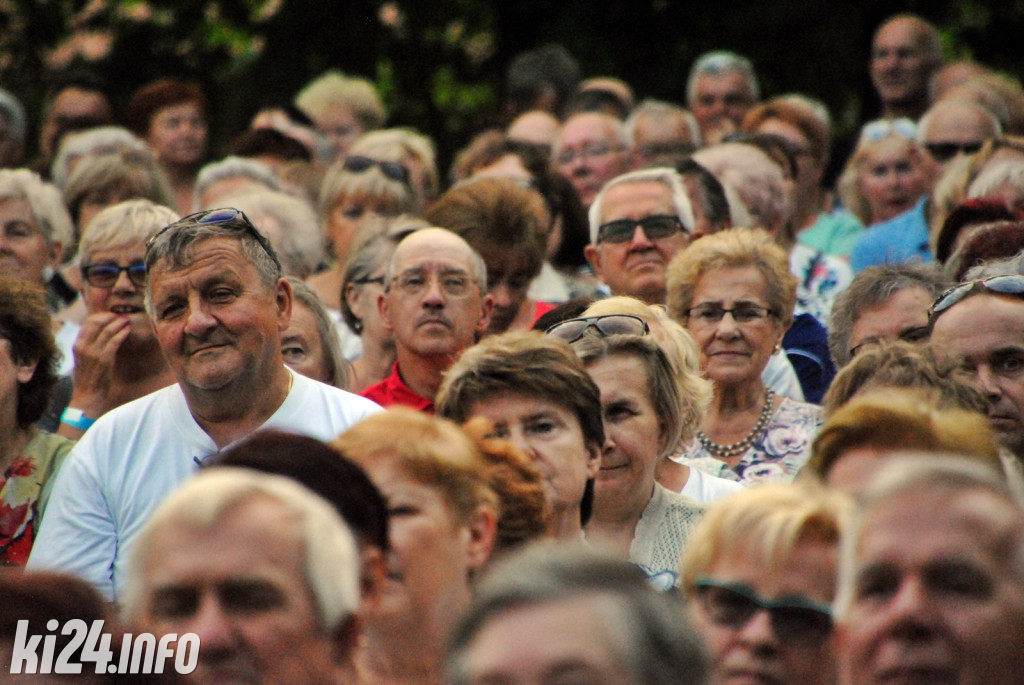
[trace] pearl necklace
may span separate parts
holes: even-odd
[[[740,441],[727,445],[721,445],[712,441],[703,431],[698,431],[697,437],[704,449],[716,456],[729,458],[743,454],[764,431],[773,411],[775,392],[767,388],[763,408],[758,420],[749,434]]]

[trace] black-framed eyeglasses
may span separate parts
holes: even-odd
[[[773,630],[781,641],[792,646],[808,646],[821,644],[832,633],[833,623],[831,609],[827,606],[803,597],[796,597],[773,600],[762,597],[745,585],[720,581],[709,578],[702,578],[696,581],[697,597],[704,611],[713,622],[733,630],[739,630],[746,626],[756,613],[763,610],[768,612]]]
[[[385,282],[385,276],[381,276],[373,277],[364,277],[352,280],[352,283],[359,285],[371,284],[372,283],[377,284],[383,286]]]
[[[164,227],[147,241],[147,252],[160,237],[169,230],[187,224],[198,224],[202,225],[217,224],[227,224],[240,217],[242,221],[232,224],[232,227],[250,234],[279,267],[280,260],[269,242],[255,227],[246,215],[241,210],[234,208],[218,208],[198,212],[188,215],[169,225]]]
[[[943,163],[955,157],[958,153],[962,153],[966,155],[976,153],[982,148],[984,141],[962,143],[948,142],[925,143],[924,146],[930,155],[938,162]]]
[[[765,320],[776,313],[774,309],[754,304],[741,304],[731,308],[725,308],[718,305],[703,304],[688,309],[684,312],[688,320],[698,325],[712,325],[721,322],[726,314],[730,314],[737,324],[745,324],[759,322]]]
[[[605,315],[568,319],[553,325],[546,330],[546,334],[556,336],[570,343],[577,341],[585,335],[588,330],[593,330],[602,337],[614,335],[634,335],[643,336],[649,334],[650,330],[648,323],[638,316],[627,314],[611,314]]]
[[[394,181],[405,183],[409,183],[409,173],[406,167],[400,163],[387,161],[381,161],[365,156],[357,155],[346,157],[343,162],[343,169],[355,173],[363,173],[372,167],[377,166],[386,177]]]
[[[939,315],[970,295],[977,289],[984,289],[998,294],[1011,295],[1015,296],[1024,294],[1024,276],[1018,275],[1004,275],[966,282],[949,288],[936,299],[929,309],[929,323],[933,324]]]
[[[606,143],[596,142],[584,144],[579,150],[565,149],[559,151],[555,159],[555,163],[559,165],[568,165],[572,163],[577,159],[585,160],[589,160],[607,155],[614,152],[621,152],[625,150],[625,146],[619,145],[610,145]]]
[[[930,327],[926,325],[912,327],[899,332],[895,339],[911,343],[917,343],[928,339],[930,335]],[[884,340],[876,336],[871,336],[861,341],[859,344],[849,349],[849,354],[851,359],[867,347],[880,344]]]
[[[147,279],[147,270],[145,264],[141,262],[134,262],[125,267],[112,262],[83,265],[81,271],[84,280],[93,287],[107,289],[112,288],[118,280],[122,272],[126,272],[132,284],[140,288],[145,287]]]
[[[670,237],[680,231],[684,230],[684,226],[678,217],[669,215],[652,215],[639,220],[621,219],[608,222],[600,226],[598,230],[598,242],[614,244],[629,242],[633,238],[636,228],[640,227],[647,238],[652,241]]]

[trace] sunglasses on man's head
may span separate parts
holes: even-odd
[[[362,173],[375,166],[379,168],[386,177],[394,181],[405,183],[409,183],[409,173],[405,166],[396,162],[384,161],[380,161],[364,156],[354,156],[346,157],[343,162],[343,169],[355,173]]]
[[[966,282],[949,288],[936,299],[929,309],[929,322],[933,323],[938,316],[973,293],[976,289],[984,289],[998,294],[1018,296],[1024,294],[1024,276],[1019,275],[994,276],[986,279]]]
[[[604,243],[617,244],[629,242],[633,238],[636,228],[639,226],[648,239],[652,241],[670,237],[685,228],[678,217],[669,215],[652,215],[639,220],[621,219],[608,222],[600,226],[598,230],[598,243]]]
[[[280,262],[279,258],[267,239],[258,231],[246,215],[241,210],[234,208],[220,208],[216,209],[205,210],[188,215],[175,222],[164,227],[146,242],[147,253],[158,239],[169,230],[187,224],[211,225],[232,224],[227,228],[233,228],[248,233],[253,236],[270,258],[280,267]],[[231,223],[237,218],[241,218],[240,222]]]
[[[768,612],[773,631],[782,642],[792,646],[808,646],[821,644],[831,633],[833,627],[832,614],[829,607],[805,598],[796,597],[788,599],[772,600],[762,597],[745,585],[717,581],[709,578],[703,578],[696,581],[697,597],[704,611],[713,622],[732,630],[739,630],[746,626],[756,613],[763,610]]]
[[[548,328],[545,333],[560,338],[570,343],[577,341],[585,335],[589,329],[603,337],[622,334],[643,336],[650,332],[649,325],[640,317],[628,314],[612,314],[570,319],[558,323]]]

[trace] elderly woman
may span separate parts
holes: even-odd
[[[588,541],[636,563],[661,587],[668,588],[676,584],[678,560],[692,529],[703,512],[703,504],[668,490],[656,482],[655,473],[658,460],[670,454],[681,440],[689,437],[697,426],[685,421],[691,414],[684,398],[697,392],[684,393],[680,383],[675,382],[672,368],[667,358],[655,342],[646,336],[615,334],[607,336],[589,332],[572,345],[600,392],[605,441],[595,490],[594,513],[585,530]],[[698,386],[701,379],[695,374],[690,374],[691,382]]]
[[[287,279],[292,288],[293,304],[289,326],[281,335],[281,344],[284,363],[295,371],[310,378],[343,389],[348,389],[348,362],[343,356],[333,323],[326,309],[307,284],[290,275]]]
[[[598,473],[604,440],[599,391],[570,347],[560,340],[535,333],[513,332],[487,338],[468,349],[449,370],[439,391],[436,410],[439,415],[463,423],[473,416],[482,416],[493,424],[492,435],[509,440],[532,458],[543,476],[545,493],[552,510],[547,533],[550,537],[566,540],[579,540],[592,508],[594,480]]]
[[[49,315],[42,289],[4,274],[0,279],[0,566],[24,565],[28,557],[53,476],[74,443],[62,437],[40,431],[32,425],[43,416],[57,382],[55,371],[59,352],[54,342]]]
[[[822,420],[820,407],[778,396],[763,383],[761,373],[792,322],[797,288],[785,253],[763,230],[731,229],[698,239],[675,257],[668,270],[668,314],[685,325],[699,344],[703,374],[714,383],[714,397],[702,426],[680,461],[744,483],[791,479],[810,456],[810,444]]]
[[[364,133],[382,127],[386,118],[386,111],[371,82],[361,78],[348,76],[336,70],[331,70],[318,77],[305,86],[295,98],[295,106],[313,122],[319,132],[325,136],[329,144],[331,158],[325,161],[329,163],[344,158],[352,144]]]
[[[858,145],[849,159],[837,183],[837,188],[845,207],[867,227],[888,220],[913,208],[927,191],[928,181],[925,160],[915,141],[915,126],[909,120],[900,119],[893,121],[881,120],[872,122],[863,128]]]
[[[711,505],[693,535],[681,562],[682,586],[687,595],[695,628],[703,639],[712,664],[712,683],[757,682],[797,685],[833,685],[837,675],[837,643],[830,607],[836,592],[836,577],[839,540],[847,521],[850,504],[843,495],[809,484],[774,484],[756,487]]]
[[[331,444],[345,456],[363,467],[388,502],[390,548],[387,554],[387,575],[381,599],[366,611],[362,617],[363,639],[354,661],[363,681],[382,684],[439,682],[444,650],[456,618],[469,602],[471,577],[489,561],[496,529],[496,496],[487,484],[487,466],[473,441],[452,422],[404,408],[398,408],[374,415],[351,428]]]
[[[422,213],[439,195],[439,175],[436,162],[436,154],[433,142],[426,136],[407,128],[392,128],[368,132],[355,141],[349,151],[349,156],[365,156],[377,160],[398,163],[408,169],[411,183],[416,195],[415,213]]]
[[[530,284],[539,273],[544,260],[547,234],[546,215],[541,196],[508,178],[476,178],[461,183],[448,191],[426,211],[425,217],[431,224],[451,230],[467,241],[471,247],[483,257],[487,268],[487,290],[494,300],[488,334],[500,333],[510,329],[527,330],[542,315],[553,308],[550,304],[539,302],[527,297]]]
[[[175,195],[175,209],[182,214],[190,212],[196,175],[207,153],[208,133],[208,100],[197,84],[174,79],[162,79],[146,84],[134,93],[129,103],[126,116],[129,127],[149,145],[170,182]]]
[[[174,383],[175,379],[165,361],[144,305],[144,293],[147,274],[143,263],[147,240],[165,226],[179,219],[171,209],[143,200],[131,200],[102,210],[83,232],[79,251],[82,286],[82,300],[88,313],[74,344],[73,390],[70,401],[61,418],[60,434],[77,439],[102,415],[114,408]]]

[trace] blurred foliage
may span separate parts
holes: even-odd
[[[303,84],[330,67],[373,79],[388,105],[392,124],[413,126],[435,137],[444,160],[482,126],[499,122],[503,76],[508,63],[518,52],[550,42],[561,42],[579,59],[584,75],[612,74],[630,81],[639,96],[684,102],[686,74],[694,58],[710,49],[731,49],[750,57],[758,71],[765,96],[800,90],[827,102],[842,137],[877,110],[865,69],[872,30],[887,16],[900,11],[915,11],[942,27],[946,56],[979,60],[1020,78],[1018,38],[1024,25],[1024,1],[942,0],[895,2],[888,0],[804,0],[800,2],[656,0],[519,0],[510,3],[468,0],[85,0],[0,0],[0,84],[21,96],[31,111],[37,111],[50,76],[84,63],[107,79],[116,103],[122,107],[135,88],[156,77],[174,74],[198,79],[212,97],[216,148],[226,149],[229,135],[240,130],[260,105],[289,101]]]

